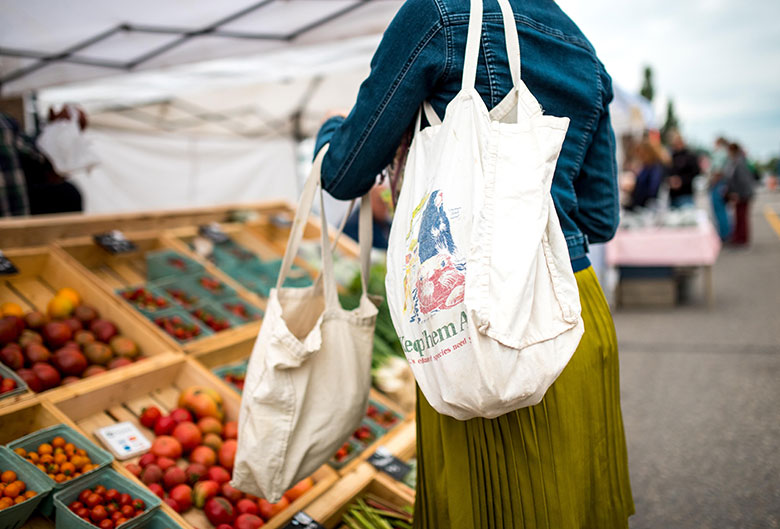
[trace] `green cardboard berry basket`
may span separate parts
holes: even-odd
[[[212,369],[212,372],[227,382],[226,376],[229,374],[245,374],[248,366],[248,359],[244,359],[233,363],[220,366]],[[242,393],[242,390],[233,384],[228,383],[239,393]]]
[[[147,252],[146,256],[147,276],[147,281],[154,281],[165,278],[172,277],[180,277],[202,272],[204,271],[204,267],[199,263],[190,258],[170,249]],[[180,260],[183,264],[183,269],[171,264],[169,259],[175,259]]]
[[[233,297],[235,298],[220,299],[219,301],[213,302],[218,304],[221,311],[226,314],[228,318],[235,322],[237,325],[241,325],[262,319],[265,313],[260,308],[256,307],[240,297]],[[234,313],[226,306],[229,304],[240,304],[245,308],[248,314],[247,319]]]
[[[2,400],[12,396],[24,394],[28,391],[28,386],[13,370],[1,363],[0,364],[0,376],[3,378],[10,378],[16,381],[18,387],[4,394],[0,394],[0,400]]]
[[[181,277],[167,278],[151,283],[147,283],[147,287],[150,287],[159,292],[172,301],[172,306],[190,310],[202,303],[212,298],[196,287],[196,284],[189,275],[188,277]],[[183,302],[171,292],[175,290],[182,290],[189,299]]]
[[[32,466],[27,464],[6,447],[0,445],[0,472],[10,470],[16,472],[18,478],[26,483],[26,490],[32,490],[36,492],[36,496],[28,499],[21,503],[0,511],[0,529],[16,529],[22,527],[43,500],[47,498],[52,488],[52,481]]]
[[[68,505],[75,500],[84,489],[91,488],[102,485],[108,489],[116,489],[121,493],[128,493],[134,499],[140,499],[144,501],[146,508],[144,513],[129,520],[117,527],[123,529],[131,529],[142,527],[156,512],[161,504],[161,499],[145,487],[138,485],[109,467],[90,475],[87,479],[80,482],[78,487],[68,487],[54,494],[54,504],[56,508],[56,529],[95,529],[95,525],[82,519],[69,509]]]
[[[150,318],[160,313],[173,307],[177,307],[179,305],[171,299],[164,290],[148,284],[140,285],[118,289],[114,292],[133,308],[142,314]],[[137,306],[134,302],[123,297],[123,293],[127,291],[133,291],[139,288],[143,288],[156,297],[161,297],[167,302],[167,306],[158,308],[151,310]]]
[[[211,274],[207,273],[200,273],[181,279],[181,283],[186,285],[186,289],[200,296],[203,301],[215,300],[219,300],[227,298],[232,298],[237,296],[237,292],[232,288]],[[219,291],[211,291],[199,283],[202,277],[206,277],[217,281],[220,285]]]
[[[175,521],[165,512],[161,509],[157,509],[149,520],[149,521],[139,527],[143,529],[183,529],[182,526]]]
[[[211,328],[203,319],[199,318],[196,314],[197,311],[202,310],[216,318],[224,320],[228,326],[225,330],[235,327],[244,323],[245,322],[236,321],[237,319],[233,317],[223,310],[217,301],[207,301],[201,303],[196,307],[189,311],[190,315],[201,324],[213,332],[223,332]]]
[[[11,451],[20,447],[28,451],[37,449],[40,444],[50,442],[54,437],[61,436],[69,443],[73,443],[76,447],[85,450],[95,468],[69,481],[57,483],[34,465],[16,453],[12,454],[36,472],[51,484],[54,493],[67,489],[78,487],[91,476],[112,463],[113,459],[112,454],[96,445],[74,429],[64,424],[60,424],[42,429],[11,442],[7,446]],[[51,495],[42,503],[41,510],[42,514],[49,516],[55,510]]]
[[[178,316],[185,322],[188,324],[193,324],[200,329],[200,333],[198,336],[185,340],[181,340],[174,336],[169,334],[173,339],[180,343],[188,343],[193,342],[214,334],[211,329],[197,319],[191,316],[187,310],[179,307],[175,307],[156,313],[153,317],[149,317],[153,324],[158,326],[162,332],[167,332],[154,321],[159,318]]]

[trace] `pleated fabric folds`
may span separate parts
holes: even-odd
[[[613,320],[593,268],[575,273],[580,295],[585,333],[572,359],[538,405],[520,409],[494,419],[473,419],[462,421],[436,413],[418,389],[417,415],[418,480],[414,522],[415,529],[615,529],[628,527],[628,518],[634,511],[629,476],[627,452],[620,403],[618,350]]]

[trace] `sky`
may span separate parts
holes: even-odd
[[[631,92],[638,92],[642,83],[644,65],[652,66],[654,74],[656,116],[662,124],[666,114],[666,99],[672,98],[685,136],[694,144],[708,147],[719,134],[740,142],[751,156],[761,158],[780,154],[780,0],[558,0],[558,4],[579,26],[592,43],[614,81]]]

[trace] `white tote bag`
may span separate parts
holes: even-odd
[[[367,196],[362,199],[359,224],[362,294],[359,307],[348,312],[339,304],[323,206],[322,211],[322,274],[312,287],[283,289],[282,285],[296,255],[319,183],[323,150],[319,153],[304,189],[292,228],[276,288],[271,290],[263,323],[250,358],[239,415],[238,446],[231,484],[242,491],[276,502],[291,485],[309,475],[329,459],[358,427],[365,413],[371,381],[370,372],[374,330],[377,309],[367,296],[366,289],[372,240],[371,207]]]
[[[449,104],[441,123],[426,102],[422,107],[432,125],[419,131],[420,114],[406,165],[404,181],[389,239],[386,285],[390,312],[407,358],[425,398],[438,412],[463,420],[475,417],[493,418],[513,410],[538,403],[569,361],[583,334],[579,296],[566,245],[550,193],[554,170],[570,120],[546,115],[520,78],[520,53],[517,30],[508,0],[500,0],[514,89],[491,113],[474,87],[483,11],[482,0],[472,0],[462,89]]]

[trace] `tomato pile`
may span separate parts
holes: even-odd
[[[154,322],[167,333],[180,341],[186,341],[195,338],[201,334],[201,329],[196,324],[184,321],[180,316],[175,315],[173,316],[163,316],[154,319]]]
[[[68,508],[79,517],[102,529],[112,529],[119,526],[125,522],[144,513],[146,506],[143,500],[136,498],[127,493],[122,493],[114,488],[108,489],[102,485],[98,485],[92,489],[88,488],[81,491],[77,499],[69,504]]]
[[[49,442],[40,444],[35,451],[27,451],[19,446],[13,451],[33,464],[50,478],[58,483],[69,481],[97,467],[95,466],[85,450],[77,447],[72,443],[68,443],[62,436],[56,436]]]
[[[21,503],[37,495],[37,492],[33,490],[27,490],[26,483],[18,478],[17,474],[12,470],[6,470],[0,473],[0,511]]]

